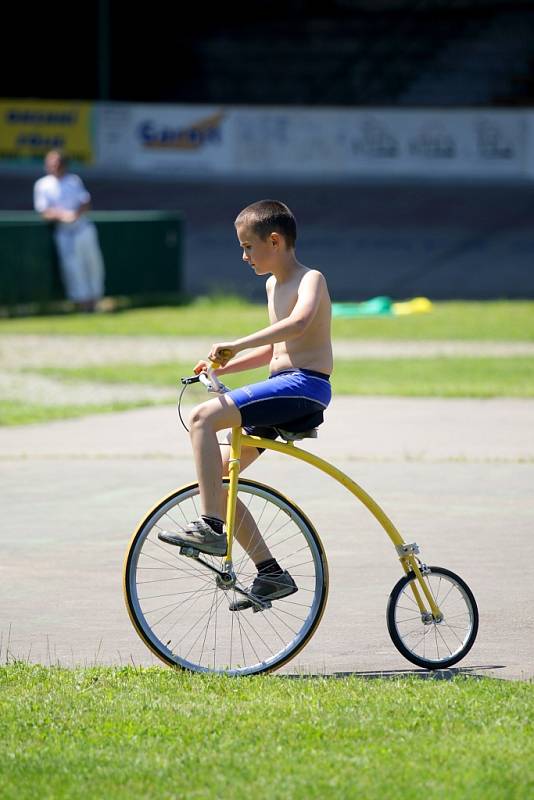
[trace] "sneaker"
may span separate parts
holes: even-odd
[[[260,600],[265,601],[280,599],[288,596],[298,591],[298,588],[290,574],[286,571],[272,574],[257,575],[248,591],[256,598]],[[253,600],[243,597],[242,599],[233,601],[229,606],[230,611],[241,611],[254,606]]]
[[[203,553],[221,557],[226,555],[227,549],[227,538],[225,533],[219,534],[214,531],[204,520],[200,519],[189,523],[183,531],[178,533],[172,533],[165,531],[160,531],[157,538],[166,543],[182,547],[191,547]]]

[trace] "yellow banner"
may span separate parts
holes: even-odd
[[[0,99],[0,159],[14,161],[41,160],[50,149],[61,149],[70,160],[86,163],[93,163],[92,130],[92,104],[88,102],[51,101],[39,100],[12,100]]]

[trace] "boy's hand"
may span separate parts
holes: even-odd
[[[210,365],[209,361],[201,360],[196,365],[193,370],[196,375],[200,374],[202,372],[206,372]]]
[[[232,343],[217,343],[212,346],[209,356],[210,361],[215,362],[220,366],[223,367],[237,354],[238,350],[236,346]]]

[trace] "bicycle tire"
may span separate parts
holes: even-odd
[[[163,525],[179,527],[198,515],[198,483],[191,483],[167,495],[147,515],[135,530],[127,551],[124,566],[124,595],[129,616],[139,636],[156,656],[170,666],[197,672],[211,672],[239,675],[259,674],[277,669],[294,658],[314,634],[324,611],[328,593],[328,567],[322,543],[310,520],[294,502],[272,488],[256,481],[239,478],[238,497],[248,503],[248,510],[261,525],[262,535],[267,538],[272,554],[293,577],[299,588],[296,594],[272,602],[272,607],[261,612],[226,610],[225,605],[240,595],[217,584],[216,577],[194,560],[180,555],[177,548],[157,540],[157,532]],[[253,562],[234,540],[233,561],[239,583],[243,588],[255,573]],[[216,567],[222,560],[211,556],[202,556]],[[164,616],[158,621],[153,614],[162,611]],[[194,616],[197,622],[191,629],[187,630]],[[148,595],[142,587],[149,584]],[[204,629],[198,630],[204,617]],[[174,580],[179,590],[172,589]]]
[[[478,632],[479,616],[477,605],[471,590],[464,580],[450,570],[432,565],[424,577],[443,616],[443,621],[429,620],[424,621],[409,586],[417,578],[412,571],[400,579],[391,591],[387,608],[387,624],[389,633],[395,646],[403,656],[416,665],[431,670],[448,668],[464,658],[474,644]]]

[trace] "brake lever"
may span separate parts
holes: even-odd
[[[218,379],[212,368],[208,368],[207,373],[200,373],[199,378],[202,383],[206,386],[208,393],[213,393],[222,394],[230,390]]]

